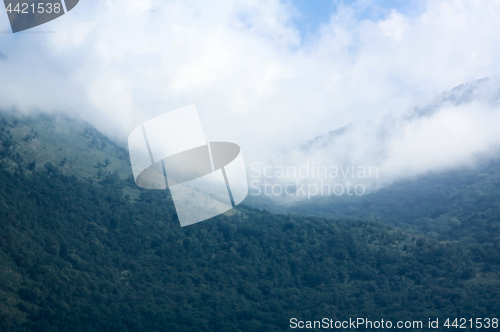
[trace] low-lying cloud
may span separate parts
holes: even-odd
[[[357,5],[339,5],[336,13],[305,44],[292,19],[297,12],[291,3],[280,1],[222,1],[208,3],[202,1],[86,0],[68,14],[39,28],[55,34],[0,34],[0,49],[8,60],[0,62],[0,107],[28,112],[32,110],[76,112],[106,134],[124,143],[129,131],[149,118],[186,105],[196,104],[203,122],[207,139],[238,142],[248,165],[253,162],[277,165],[299,165],[306,160],[328,165],[378,165],[380,172],[376,187],[397,179],[472,163],[479,156],[495,155],[500,136],[494,125],[500,118],[500,113],[496,105],[480,100],[460,104],[444,103],[427,114],[416,114],[417,106],[431,104],[441,93],[461,84],[483,78],[500,76],[500,5],[494,2],[460,1],[428,1],[417,14],[406,15],[390,9],[378,20],[359,19]],[[1,15],[0,30],[9,30],[6,15]],[[475,89],[495,89],[494,82]],[[341,127],[346,128],[335,135],[327,133]]]

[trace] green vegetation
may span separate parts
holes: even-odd
[[[38,139],[57,159],[39,156],[35,158],[20,152],[29,142],[13,137],[23,130],[30,132],[27,120],[16,124],[6,120],[0,133],[1,146],[0,179],[0,331],[289,331],[289,318],[296,317],[303,320],[358,317],[395,320],[425,320],[430,317],[492,317],[500,313],[500,244],[496,243],[441,242],[432,237],[407,233],[378,222],[353,220],[332,220],[294,215],[279,215],[243,208],[202,223],[183,228],[179,226],[168,191],[138,190],[128,176],[106,170],[99,176],[95,163],[119,164],[118,149],[107,144],[111,156],[97,153],[103,145],[88,147],[88,169],[70,169],[70,162],[76,156],[56,154],[58,150]],[[92,142],[92,136],[84,137],[84,130],[68,134],[74,145]]]
[[[363,196],[325,197],[302,203],[290,208],[288,212],[332,218],[351,218],[378,221],[429,235],[440,240],[486,243],[500,243],[500,160],[490,160],[473,169],[465,168],[422,176],[414,180],[400,181],[374,193]]]
[[[107,175],[115,172],[125,179],[130,173],[129,157],[127,151],[113,142],[87,123],[78,119],[57,115],[50,116],[43,114],[27,117],[16,117],[12,114],[5,113],[1,115],[0,132],[3,148],[0,157],[13,159],[14,163],[18,161],[30,161],[31,165],[28,169],[31,171],[39,168],[43,168],[46,163],[51,163],[57,166],[62,173],[68,175],[74,175],[80,178],[91,178],[98,182]],[[14,172],[15,168],[12,163],[8,168]]]

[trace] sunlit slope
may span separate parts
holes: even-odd
[[[131,175],[130,163],[127,151],[113,142],[87,123],[75,117],[69,117],[62,115],[49,115],[41,114],[26,116],[15,116],[9,112],[0,112],[0,134],[2,138],[3,151],[1,156],[4,161],[8,161],[8,169],[15,170],[18,163],[28,166],[27,171],[43,169],[47,162],[57,167],[63,174],[75,176],[86,179],[92,179],[98,182],[108,175],[116,172],[122,178],[126,178]]]

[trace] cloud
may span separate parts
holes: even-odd
[[[429,104],[416,107],[398,115],[394,114],[359,122],[319,137],[305,146],[303,150],[295,154],[288,163],[293,164],[306,160],[313,161],[318,165],[345,165],[377,166],[379,173],[378,177],[370,179],[362,179],[358,181],[368,187],[375,188],[386,185],[398,179],[408,178],[434,171],[441,171],[460,166],[472,167],[482,160],[498,156],[500,149],[500,134],[495,128],[500,118],[500,79],[485,79],[460,86],[442,95]],[[342,182],[346,179],[332,179],[331,182]]]
[[[398,178],[464,164],[475,155],[493,150],[500,140],[491,123],[496,120],[496,108],[480,102],[440,109],[426,117],[407,117],[415,106],[428,104],[441,93],[463,83],[491,76],[500,76],[500,5],[494,2],[460,1],[428,1],[417,14],[407,15],[390,9],[381,19],[358,19],[358,6],[342,5],[307,43],[301,43],[301,36],[292,19],[296,12],[292,4],[281,1],[220,1],[213,3],[198,1],[86,0],[66,15],[47,24],[44,29],[58,31],[49,35],[0,35],[0,43],[10,59],[0,63],[1,78],[0,107],[7,108],[75,111],[109,136],[124,143],[129,132],[139,124],[159,114],[187,105],[196,104],[208,139],[239,142],[247,164],[256,161],[279,164],[300,163],[311,157],[319,163],[336,164],[353,160],[358,164],[378,164],[385,184]],[[307,152],[299,146],[348,123],[350,128],[332,142],[324,138],[321,148],[314,145]],[[459,149],[453,142],[459,142],[463,148]]]

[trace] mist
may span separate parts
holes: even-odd
[[[367,188],[379,188],[399,179],[461,166],[474,166],[479,160],[497,155],[500,135],[495,125],[500,118],[496,97],[500,88],[497,80],[475,81],[488,77],[500,77],[500,5],[493,2],[459,1],[426,1],[415,11],[402,13],[387,6],[376,19],[364,17],[359,13],[376,2],[359,1],[349,5],[338,2],[328,21],[312,34],[305,36],[293,22],[300,13],[290,1],[219,1],[215,4],[198,1],[86,0],[68,14],[33,30],[40,33],[0,34],[0,108],[26,114],[34,111],[75,113],[124,146],[131,130],[150,118],[187,105],[196,104],[208,141],[232,141],[240,145],[247,165],[300,167],[306,163],[328,166],[377,166],[378,176],[363,180]],[[469,96],[468,100],[448,98],[442,93],[464,84],[455,96]],[[9,31],[7,15],[1,14],[0,31]],[[334,184],[342,179],[327,178]]]

